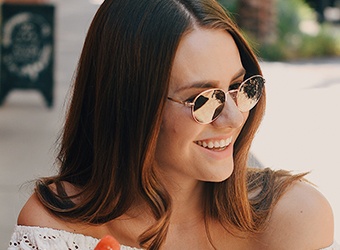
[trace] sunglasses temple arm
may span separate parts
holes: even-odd
[[[167,97],[169,100],[182,104],[188,107],[190,107],[194,106],[194,103],[182,101],[174,99],[170,97]]]

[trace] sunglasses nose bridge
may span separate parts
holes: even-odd
[[[219,116],[212,122],[216,125],[214,126],[223,127],[231,127],[236,128],[240,127],[243,123],[244,121],[244,117],[242,113],[238,108],[235,99],[234,101],[234,97],[236,97],[237,93],[237,91],[232,91],[228,92],[225,92],[226,96],[226,99],[223,107]]]
[[[233,91],[230,91],[226,93],[226,99],[223,111],[222,112],[224,111],[228,113],[229,112],[233,112],[235,111],[240,112],[240,111],[237,104],[237,90]]]
[[[228,94],[235,103],[236,105],[237,103],[237,97],[238,91],[237,89],[235,90],[231,90],[225,93],[226,96],[228,96]]]

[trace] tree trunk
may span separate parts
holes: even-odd
[[[238,0],[238,9],[237,22],[241,29],[245,31],[247,35],[256,40],[256,42],[263,44],[271,44],[275,41],[277,37],[276,22],[276,0]]]

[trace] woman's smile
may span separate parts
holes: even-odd
[[[211,139],[207,140],[203,140],[195,141],[196,144],[204,148],[215,151],[222,151],[226,149],[232,141],[232,137],[229,137],[229,138],[217,140]]]
[[[233,149],[234,145],[232,136],[230,136],[230,137],[222,139],[208,139],[204,140],[194,141],[195,145],[199,146],[199,152],[200,156],[205,157],[209,157],[204,159],[211,159],[214,161],[218,161],[214,163],[216,163],[221,161],[225,162],[226,166],[228,165],[226,162],[229,162],[230,159],[232,159],[233,153]],[[230,166],[228,166],[232,169],[234,167]],[[213,166],[214,165],[211,161],[211,165]]]

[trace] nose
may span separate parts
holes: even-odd
[[[220,115],[213,123],[214,126],[219,127],[223,127],[238,128],[242,126],[246,118],[246,117],[238,108],[235,102],[229,93],[225,104],[221,114]]]

